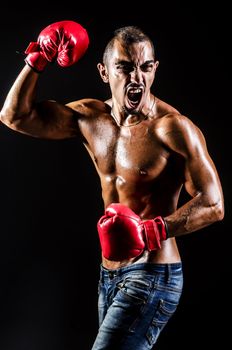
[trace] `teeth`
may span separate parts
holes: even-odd
[[[131,93],[141,93],[142,90],[139,88],[135,89],[137,88],[132,88],[128,91]]]

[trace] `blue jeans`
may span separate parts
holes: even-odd
[[[99,312],[99,330],[97,336],[93,345],[92,350],[143,350],[152,349],[161,331],[175,311],[177,307],[182,293],[183,283],[182,262],[167,264],[139,263],[113,270],[106,269],[101,265],[100,271],[99,290],[98,308]]]

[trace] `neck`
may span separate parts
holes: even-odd
[[[155,103],[155,97],[153,97],[151,101],[151,105],[147,113],[145,114],[141,113],[131,114],[127,114],[125,118],[122,119],[124,120],[120,120],[120,118],[117,118],[114,111],[114,105],[112,105],[111,112],[111,114],[115,121],[117,125],[121,127],[122,126],[128,127],[133,126],[138,124],[144,120],[148,119],[152,114]]]

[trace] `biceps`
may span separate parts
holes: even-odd
[[[209,156],[205,157],[204,155],[200,157],[195,157],[192,159],[186,161],[185,180],[186,178],[185,184],[185,188],[188,193],[193,197],[199,194],[207,195],[211,197],[219,195],[220,189],[220,185],[218,175],[215,166]]]
[[[69,108],[58,103],[54,101],[45,101],[38,104],[34,110],[31,114],[30,118],[24,120],[23,128],[24,126],[24,131],[30,133],[34,136],[51,139],[60,139],[72,137],[77,135],[78,127],[77,121],[75,117],[75,113]]]

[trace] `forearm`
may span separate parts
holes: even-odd
[[[1,121],[8,126],[13,125],[18,122],[23,118],[30,117],[31,113],[32,113],[33,107],[35,101],[36,89],[37,82],[39,74],[35,72],[27,65],[26,65],[18,76],[10,90],[7,96],[1,111]]]
[[[224,213],[223,199],[221,194],[211,201],[205,195],[200,194],[195,197],[179,208],[172,214],[166,217],[165,218],[169,233],[169,237],[175,237],[190,233],[201,229],[215,222],[223,219]]]

